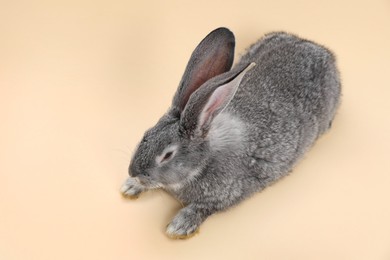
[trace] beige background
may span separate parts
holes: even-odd
[[[276,0],[268,1],[98,1],[84,0],[38,1],[0,0],[0,259],[320,259],[390,259],[390,136],[390,4],[389,0],[345,1]],[[171,241],[164,234],[165,227],[181,205],[162,191],[144,194],[137,202],[121,199],[118,190],[127,175],[127,166],[133,149],[145,130],[154,124],[168,107],[191,51],[207,33],[218,26],[227,26],[236,33],[238,54],[266,32],[277,30],[289,31],[329,46],[337,55],[343,81],[343,102],[331,131],[320,140],[288,177],[229,211],[209,218],[203,225],[198,235],[187,241]]]

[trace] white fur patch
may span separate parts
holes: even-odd
[[[186,179],[183,181],[179,183],[176,183],[168,185],[167,188],[173,191],[177,191],[181,189],[183,187],[188,183],[192,181],[200,172],[199,168],[194,170],[190,171],[189,172]]]
[[[245,126],[243,122],[236,117],[229,114],[230,113],[224,112],[226,113],[222,113],[215,118],[210,129],[208,136],[210,143],[211,148],[215,151],[223,151],[229,149],[236,149],[242,147],[243,141],[245,134]]]

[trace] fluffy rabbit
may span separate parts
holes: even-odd
[[[141,193],[151,189],[162,188],[182,202],[185,207],[180,210],[167,227],[166,232],[170,238],[184,238],[194,234],[205,219],[212,214],[229,208],[288,174],[296,163],[321,135],[330,127],[339,103],[340,95],[340,81],[333,54],[325,48],[314,43],[283,32],[272,33],[267,35],[250,47],[237,64],[231,69],[233,61],[235,41],[233,33],[225,28],[218,28],[205,37],[193,52],[168,112],[150,129],[145,134],[134,154],[129,167],[129,177],[122,187],[121,191],[123,195],[135,198]]]

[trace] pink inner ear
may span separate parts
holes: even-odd
[[[228,86],[226,85],[216,89],[213,94],[210,98],[206,105],[204,113],[213,113],[216,109],[222,105],[224,98],[223,98],[226,94],[227,96],[227,91],[224,91],[224,89]]]
[[[230,101],[231,95],[229,94],[232,94],[231,84],[226,84],[216,89],[211,96],[205,106],[201,114],[200,119],[200,126],[202,126],[208,123],[212,119],[213,115],[216,111],[220,109],[222,110],[226,104]]]

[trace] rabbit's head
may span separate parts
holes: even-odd
[[[149,188],[160,187],[169,187],[173,188],[181,185],[192,179],[202,172],[202,168],[212,158],[212,154],[208,134],[214,119],[229,103],[233,97],[244,75],[253,65],[239,67],[229,71],[233,63],[235,42],[233,34],[227,28],[218,28],[205,37],[192,54],[172,103],[171,108],[158,122],[155,126],[146,132],[137,149],[130,163],[129,174],[136,178],[144,185]]]

